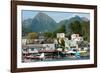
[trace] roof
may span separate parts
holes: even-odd
[[[41,44],[31,44],[27,45],[23,45],[22,47],[29,48],[46,48]]]

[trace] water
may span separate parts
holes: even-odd
[[[32,60],[28,62],[48,62],[61,61],[66,61],[79,60],[89,60],[91,58],[88,56],[86,57],[79,57],[81,58],[77,57],[78,58],[74,57],[76,58],[71,58],[65,57],[61,59],[45,59],[41,61],[42,60],[36,60],[38,61]]]

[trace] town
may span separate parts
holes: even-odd
[[[67,37],[65,33],[57,33],[56,36],[56,38],[50,39],[45,39],[43,35],[39,35],[39,37],[35,39],[27,39],[26,37],[22,37],[22,62],[34,62],[49,61],[53,61],[68,60],[80,60],[89,59],[90,57],[90,46],[89,42],[84,40],[83,37],[78,34],[72,34],[70,37],[70,39]]]

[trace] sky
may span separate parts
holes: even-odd
[[[72,17],[76,16],[76,15],[80,17],[85,17],[89,19],[90,19],[90,14],[88,13],[82,13],[68,12],[62,12],[48,11],[42,11],[28,10],[22,10],[22,20],[28,19],[29,18],[33,18],[40,12],[42,12],[46,14],[52,18],[57,22],[61,22],[59,21],[66,19],[70,19]]]

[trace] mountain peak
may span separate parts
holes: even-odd
[[[74,21],[78,21],[81,22],[82,21],[81,17],[80,17],[77,15],[75,15],[75,16],[69,19],[69,23]]]
[[[80,18],[84,21],[88,22],[90,20],[88,18],[84,17]]]
[[[38,15],[42,15],[46,13],[40,12],[39,11]]]
[[[40,12],[35,16],[35,18],[38,17],[42,17],[40,18],[45,17],[50,17],[48,15],[42,12]]]
[[[50,16],[49,17],[46,13],[40,12],[33,18],[31,25],[32,27],[32,31],[37,32],[41,32],[39,31],[46,32],[51,31],[54,26],[55,28],[56,22],[57,21],[53,20]],[[34,27],[35,27],[35,28],[34,29]]]
[[[79,19],[80,21],[81,18],[77,15],[74,17],[72,18]]]

